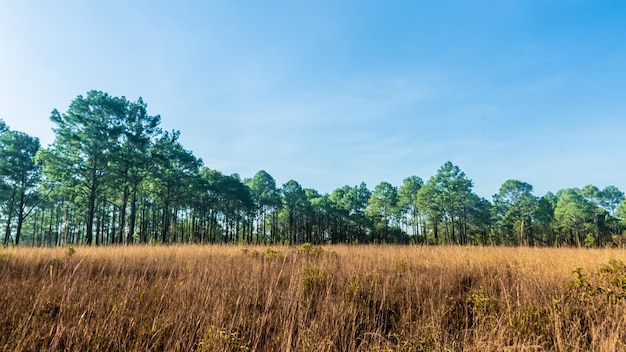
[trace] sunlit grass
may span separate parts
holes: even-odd
[[[625,250],[608,249],[382,246],[283,247],[239,246],[131,246],[127,247],[26,248],[0,250],[0,312],[0,344],[3,350],[22,351],[40,350],[191,351],[430,351],[453,350],[477,351],[524,350],[623,350],[626,346],[626,271],[618,263],[626,258]]]

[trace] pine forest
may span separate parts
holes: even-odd
[[[507,180],[490,201],[473,193],[473,181],[456,165],[447,161],[428,179],[409,175],[400,186],[382,182],[370,188],[364,183],[339,187],[327,195],[304,187],[293,179],[279,186],[271,175],[262,170],[249,178],[224,174],[207,166],[179,142],[179,131],[163,131],[160,116],[149,114],[144,100],[131,101],[99,91],[91,91],[74,99],[65,113],[54,109],[50,117],[54,125],[55,141],[46,148],[41,147],[38,138],[13,130],[0,120],[0,208],[3,246],[48,246],[83,245],[204,243],[271,244],[409,244],[600,247],[621,245],[626,224],[626,203],[623,192],[612,185],[562,189],[536,196],[531,184],[515,179]]]

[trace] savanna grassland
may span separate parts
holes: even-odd
[[[0,251],[0,347],[7,351],[136,351],[153,350],[176,351],[576,351],[613,351],[626,349],[626,267],[622,262],[626,257],[626,251],[614,249],[384,246],[346,246],[316,247],[305,244],[299,247],[199,246],[7,249]]]

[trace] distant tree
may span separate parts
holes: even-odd
[[[254,211],[254,204],[250,193],[250,189],[245,185],[237,175],[220,176],[218,187],[220,202],[219,208],[224,215],[226,226],[226,230],[227,242],[231,242],[239,240],[251,242],[251,238],[238,238],[242,227],[241,225],[246,215]]]
[[[438,169],[436,175],[432,176],[422,188],[418,194],[418,202],[429,214],[435,233],[435,240],[438,241],[438,234],[437,227],[441,221],[443,221],[446,238],[444,242],[465,244],[467,241],[467,216],[470,204],[473,184],[471,180],[467,178],[464,172],[457,166],[447,161],[443,166]]]
[[[15,216],[17,223],[14,241],[15,245],[19,245],[21,235],[24,222],[36,205],[37,193],[41,175],[41,167],[35,161],[35,156],[40,147],[38,138],[32,137],[22,132],[12,131],[0,120],[0,187],[4,196],[0,197],[5,204],[4,208],[6,215],[5,237],[3,244],[7,247],[12,228],[12,222]]]
[[[533,214],[534,223],[537,228],[537,233],[541,235],[541,241],[546,245],[556,245],[556,240],[554,230],[554,213],[558,200],[556,196],[550,192],[537,200]]]
[[[147,178],[153,166],[153,146],[161,132],[160,125],[160,116],[150,116],[147,112],[147,106],[140,97],[137,102],[128,102],[120,122],[122,130],[118,138],[115,149],[112,154],[110,165],[113,178],[111,185],[115,187],[115,193],[121,192],[122,196],[119,205],[119,236],[117,242],[132,243],[135,232],[137,213],[137,198],[141,182]],[[127,226],[126,222],[127,207],[131,207]]]
[[[561,232],[569,234],[568,238],[564,239],[571,243],[580,246],[585,237],[589,222],[592,219],[594,212],[593,206],[585,199],[580,189],[566,189],[561,191],[557,194],[558,200],[554,213],[557,226]]]
[[[202,203],[200,212],[204,226],[207,227],[207,240],[212,243],[218,241],[218,235],[220,236],[219,240],[222,240],[221,227],[219,220],[220,216],[223,216],[220,209],[221,199],[221,189],[220,185],[223,175],[218,171],[203,167],[200,172],[201,183],[203,184],[203,189],[202,193],[199,197]],[[204,242],[204,236],[201,241]]]
[[[427,223],[424,225],[429,225],[432,232],[434,243],[440,243],[439,228],[440,225],[443,221],[445,205],[443,203],[442,193],[434,182],[434,178],[431,177],[428,182],[423,185],[418,192],[417,203],[419,209],[426,215]],[[426,234],[424,236],[424,241],[428,242]]]
[[[354,241],[367,242],[367,237],[366,228],[369,224],[369,220],[367,216],[366,212],[372,192],[368,188],[366,184],[363,182],[356,186],[351,188],[347,195],[348,199],[349,215],[349,219],[352,225],[353,230],[348,236],[348,242],[356,242]]]
[[[327,235],[329,228],[329,215],[331,206],[327,194],[322,195],[316,190],[306,188],[305,192],[307,199],[311,206],[310,222],[308,223],[307,230],[307,235],[306,242],[317,244],[324,243],[327,239],[326,235]]]
[[[501,224],[507,232],[514,232],[518,235],[516,240],[518,244],[533,244],[533,237],[526,234],[532,225],[532,218],[535,210],[537,199],[532,193],[533,188],[530,184],[516,180],[508,180],[503,183],[498,194],[494,195],[494,209]]]
[[[609,235],[615,235],[621,232],[620,220],[616,216],[616,212],[621,203],[624,199],[624,193],[616,187],[611,185],[604,188],[600,193],[600,206],[608,212],[605,219],[605,222],[610,232]],[[607,236],[607,240],[612,241],[611,237]]]
[[[468,206],[467,205],[468,230],[472,235],[471,242],[478,244],[490,244],[494,243],[493,238],[490,238],[490,231],[493,223],[491,213],[492,204],[486,199],[478,196],[478,195],[471,193],[469,197]]]
[[[202,160],[198,159],[189,151],[184,148],[178,140],[180,131],[164,132],[156,142],[154,153],[155,163],[151,177],[151,181],[154,185],[155,193],[162,207],[161,215],[160,238],[161,243],[168,243],[177,240],[176,228],[178,211],[181,204],[192,203],[191,198],[195,197],[193,185],[197,183],[196,177],[198,179]]]
[[[331,233],[331,241],[334,243],[342,243],[347,242],[349,235],[352,230],[351,227],[350,214],[352,210],[352,205],[350,199],[350,193],[352,190],[351,186],[345,185],[332,191],[328,198],[330,208],[328,209],[332,224],[330,231]]]
[[[287,217],[288,228],[287,231],[287,237],[289,244],[293,244],[298,243],[304,231],[304,215],[310,205],[307,200],[306,193],[299,183],[293,180],[289,180],[287,183],[283,184],[282,188],[283,202]]]
[[[365,183],[361,183],[359,186],[351,187],[346,185],[336,189],[328,196],[328,200],[330,207],[329,212],[333,225],[331,231],[332,243],[339,243],[361,241],[366,241],[367,234],[365,229],[368,224],[366,210],[370,198],[371,192]]]
[[[42,156],[44,170],[47,176],[55,181],[63,193],[74,198],[78,197],[84,199],[87,206],[86,215],[86,226],[85,244],[91,245],[93,240],[94,218],[96,211],[96,201],[100,193],[105,186],[107,178],[111,171],[110,165],[119,140],[123,130],[122,124],[128,104],[125,98],[112,97],[105,93],[97,91],[90,91],[85,97],[79,96],[71,103],[67,112],[63,114],[54,109],[50,118],[56,126],[55,130],[56,136],[52,145]]]
[[[390,224],[393,218],[397,214],[398,196],[397,188],[387,182],[384,181],[376,185],[369,199],[369,205],[367,209],[369,215],[383,224],[382,242],[389,242],[389,232]]]
[[[254,177],[247,182],[256,210],[256,216],[258,220],[257,233],[257,244],[261,238],[264,242],[268,240],[267,233],[267,215],[272,213],[280,206],[281,200],[279,191],[276,186],[276,183],[273,177],[265,171],[261,170],[254,175]]]
[[[626,228],[626,199],[623,199],[620,204],[617,208],[615,214],[619,222],[620,229],[619,227],[617,234],[622,234],[622,229]]]
[[[411,235],[418,239],[420,232],[420,209],[418,205],[418,193],[424,183],[420,177],[415,176],[404,178],[403,183],[398,192],[399,198],[399,205],[403,218],[407,224],[411,226]]]
[[[624,193],[616,187],[611,185],[606,187],[601,191],[599,195],[600,201],[600,206],[601,206],[608,211],[610,215],[614,215],[615,212],[621,203],[624,199]]]
[[[595,245],[600,245],[608,234],[605,235],[605,224],[608,213],[606,209],[602,208],[603,199],[602,194],[599,188],[593,185],[588,185],[582,188],[582,194],[589,204],[591,208],[591,217],[593,224],[593,235]],[[590,245],[589,241],[588,239],[586,245]]]

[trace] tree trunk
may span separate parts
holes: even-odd
[[[136,219],[137,213],[137,194],[136,187],[134,187],[132,193],[131,197],[130,210],[129,222],[128,239],[128,243],[132,242],[133,237],[135,234]]]
[[[57,210],[54,224],[55,223],[57,227],[55,232],[54,241],[52,241],[52,235],[53,219],[52,215],[54,214],[54,209],[56,208],[53,208],[53,213],[51,213],[50,224],[50,228],[49,226],[51,241],[51,246],[58,246],[60,243],[60,225],[59,227],[60,221],[60,212]]]
[[[112,206],[111,225],[111,229],[110,233],[111,241],[117,243],[117,239],[116,222],[117,222],[116,217],[116,207],[114,206]]]
[[[3,244],[4,248],[8,246],[11,230],[11,223],[14,210],[14,204],[16,192],[15,188],[12,193],[11,199],[9,203],[8,210],[8,216],[5,229],[5,236]]]
[[[99,238],[99,243],[102,244],[106,244],[105,239],[104,241],[105,221],[105,217],[106,201],[104,198],[102,201],[101,209],[101,213],[99,219],[99,227],[98,231],[100,239]]]
[[[164,245],[167,241],[166,237],[168,232],[168,228],[169,224],[168,225],[169,213],[169,202],[170,201],[166,200],[163,207],[161,226],[161,241]]]
[[[178,243],[179,241],[182,242],[182,237],[180,241],[178,238],[178,225],[177,227],[178,219],[178,206],[174,206],[174,207],[171,224],[168,222],[169,227],[171,227],[171,232],[170,239],[171,237],[173,243]]]
[[[127,235],[125,239],[124,233],[126,225],[125,220],[126,222],[126,209],[129,196],[129,191],[128,186],[125,186],[123,192],[122,202],[120,206],[120,212],[119,219],[120,217],[119,240],[119,244],[124,243],[129,244],[130,242],[129,238],[133,238]]]
[[[93,159],[90,180],[91,181],[90,188],[90,192],[88,202],[88,210],[86,222],[86,233],[85,244],[89,246],[92,244],[93,234],[93,225],[95,213],[95,205],[97,193],[97,176],[96,172],[97,158]]]
[[[451,213],[450,217],[451,235],[451,242],[452,244],[456,244],[457,243],[456,239],[455,230],[454,217]]]
[[[15,239],[15,246],[17,247],[19,244],[22,228],[24,220],[25,195],[26,194],[22,191],[20,195],[20,199],[18,207],[18,215],[17,220],[18,220]]]

